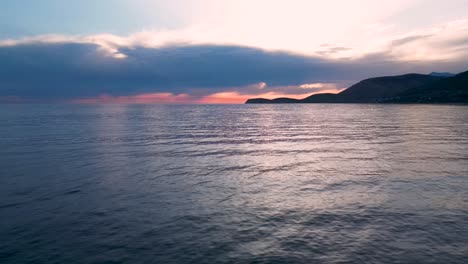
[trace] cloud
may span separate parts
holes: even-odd
[[[429,38],[433,35],[416,35],[414,36],[408,36],[403,38],[397,39],[392,41],[391,44],[393,47],[397,47],[402,45],[420,40],[428,38]]]
[[[299,86],[299,88],[304,89],[318,89],[327,87],[331,88],[335,88],[337,87],[333,84],[319,83],[313,83],[309,84],[303,84]]]
[[[215,93],[203,96],[196,96],[185,94],[181,94],[177,95],[169,93],[154,93],[123,96],[102,95],[93,97],[75,99],[67,101],[68,103],[77,104],[239,104],[244,103],[247,99],[257,97],[272,99],[280,97],[284,97],[300,99],[307,97],[316,93],[305,93],[295,94],[297,93],[290,94],[286,92],[282,92],[252,93],[242,93],[235,91],[231,91],[229,92],[223,92]],[[31,102],[29,101],[23,101],[19,98],[5,98],[4,102],[15,103],[20,103]],[[336,92],[334,89],[330,92]],[[0,96],[0,103],[2,99]]]
[[[338,74],[344,71],[343,67],[337,67],[337,63],[314,57],[301,56],[283,52],[270,52],[259,49],[236,46],[197,45],[193,46],[168,46],[157,48],[135,47],[120,47],[114,50],[105,49],[95,44],[71,43],[32,43],[0,46],[0,96],[15,96],[50,99],[65,99],[75,97],[86,97],[104,94],[119,96],[149,93],[166,93],[180,94],[189,92],[196,95],[205,95],[237,87],[244,89],[265,90],[274,87],[294,85],[336,78],[341,81],[347,76]],[[115,55],[123,53],[125,57],[120,58]]]
[[[140,47],[149,48],[158,48],[170,46],[191,45],[200,46],[204,45],[256,47],[263,50],[272,51],[292,51],[297,54],[308,55],[319,55],[325,58],[359,58],[371,53],[390,53],[394,56],[403,59],[429,60],[467,55],[460,53],[447,53],[446,50],[458,46],[458,50],[468,46],[466,40],[468,36],[468,19],[459,19],[411,30],[403,30],[395,25],[382,22],[358,25],[349,32],[352,36],[348,39],[335,39],[334,43],[329,42],[322,44],[317,40],[326,36],[325,32],[317,36],[305,30],[289,30],[285,32],[271,32],[264,29],[251,32],[254,36],[246,38],[246,32],[250,32],[255,25],[249,25],[246,29],[239,31],[232,27],[220,28],[209,27],[205,24],[193,24],[183,28],[171,29],[146,30],[123,36],[108,34],[82,35],[62,35],[56,34],[0,40],[0,46],[24,45],[37,43],[50,44],[74,43],[79,44],[93,44],[99,46],[102,51],[118,58],[123,58],[126,54],[117,52],[121,47],[128,48]],[[270,36],[262,42],[257,38]],[[295,33],[294,37],[287,34],[291,31]],[[411,53],[424,55],[410,56]],[[261,25],[266,26],[273,29],[272,25]]]
[[[401,56],[408,53],[407,46],[429,40],[447,50],[468,46],[461,41],[466,36],[458,35],[449,39],[453,42],[445,42],[435,34],[418,35],[395,38],[392,46],[386,51],[350,58],[335,59],[322,56],[310,56],[281,51],[270,51],[258,48],[233,45],[198,45],[186,44],[150,45],[147,41],[110,35],[84,36],[80,37],[53,35],[17,40],[5,40],[0,42],[0,95],[4,101],[28,101],[117,102],[141,102],[174,103],[228,101],[226,95],[232,96],[237,103],[241,98],[264,96],[304,96],[308,94],[326,91],[337,92],[357,81],[369,77],[417,72],[447,71],[458,72],[465,70],[467,65],[463,57],[454,57],[450,60],[428,62],[415,60],[401,60]],[[343,47],[329,45],[329,50],[346,51]]]
[[[96,104],[98,103],[103,104],[110,103],[115,104],[119,103],[130,104],[150,104],[154,103],[161,104],[185,104],[193,102],[195,98],[187,94],[181,94],[175,95],[171,93],[150,93],[146,94],[142,94],[125,96],[101,95],[93,97],[74,99],[68,101],[69,103],[82,104]]]
[[[458,60],[468,57],[467,47],[468,49],[468,19],[462,19],[445,23],[431,27],[419,30],[402,35],[396,36],[389,43],[388,48],[383,50],[390,55],[402,61],[408,61],[415,60],[431,62],[429,61]]]
[[[244,94],[237,92],[223,92],[221,93],[217,93],[205,96],[195,101],[196,103],[207,104],[211,104],[215,103],[218,104],[235,104],[244,103],[247,99],[259,97],[260,98],[272,99],[277,98],[284,97],[300,99],[310,96],[315,93],[308,93],[294,94],[275,92],[271,92],[259,94],[258,93],[248,94]]]
[[[267,83],[263,82],[261,82],[255,85],[256,88],[261,90],[266,88],[267,87]]]
[[[325,46],[321,45],[322,48],[326,47],[326,49],[320,50],[315,53],[321,55],[323,56],[338,55],[343,52],[352,50],[352,48],[342,47]]]

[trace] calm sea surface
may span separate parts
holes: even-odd
[[[230,106],[200,105],[193,106],[123,105],[85,106],[73,105],[0,105],[0,263],[468,263],[468,106],[424,105],[234,105]]]

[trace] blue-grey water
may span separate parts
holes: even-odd
[[[324,105],[199,105],[177,106],[151,105],[0,105],[0,263],[468,263],[468,106],[428,105]]]

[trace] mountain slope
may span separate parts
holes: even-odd
[[[403,92],[420,86],[429,84],[442,78],[444,78],[435,76],[418,74],[408,74],[404,75],[387,77],[380,77],[367,79],[356,84],[338,94],[345,102],[360,103],[374,103],[394,97]]]
[[[445,77],[452,77],[456,75],[456,74],[451,73],[447,72],[433,72],[428,75],[434,76]]]
[[[301,100],[290,98],[279,98],[273,99],[255,98],[251,98],[253,99],[248,99],[246,102],[246,104],[265,104],[282,103],[280,104],[289,103],[300,103]]]
[[[433,83],[408,90],[398,95],[398,97],[386,101],[390,103],[468,103],[468,70],[452,77],[439,80]]]
[[[400,98],[399,95],[403,93],[418,87],[427,86],[435,82],[445,79],[447,77],[419,74],[405,74],[405,75],[370,78],[362,81],[337,94],[316,94],[300,100],[285,98],[280,98],[271,100],[258,98],[254,99],[250,99],[245,103],[331,103],[371,103],[390,102],[396,98]]]

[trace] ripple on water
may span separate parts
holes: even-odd
[[[465,263],[468,250],[468,116],[467,106],[371,105],[330,105],[165,106],[157,105],[116,105],[94,106],[56,105],[4,105],[0,108],[0,135],[0,262],[5,263]]]

